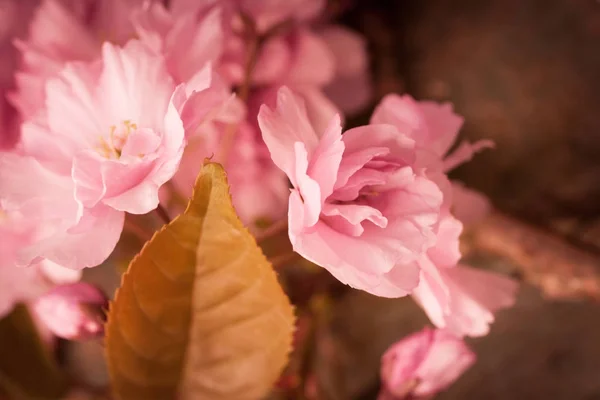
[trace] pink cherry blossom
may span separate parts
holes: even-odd
[[[12,102],[26,119],[36,118],[43,111],[45,98],[45,85],[47,80],[58,75],[67,62],[76,61],[91,61],[100,56],[102,42],[109,41],[119,44],[123,44],[134,35],[134,30],[130,20],[131,13],[143,4],[144,0],[42,0],[30,24],[27,38],[16,43],[22,54],[22,63],[16,76],[17,88],[10,96]]]
[[[430,396],[446,389],[474,364],[476,357],[463,341],[444,330],[426,328],[401,340],[390,347],[383,356],[381,368],[382,389],[378,398],[380,400],[400,400],[418,397]]]
[[[367,106],[373,95],[373,90],[370,78],[369,63],[366,40],[358,33],[338,25],[331,25],[323,28],[319,33],[333,54],[336,68],[334,78],[325,88],[325,94],[344,112],[350,114],[357,113]]]
[[[104,329],[104,313],[108,307],[108,300],[104,293],[96,287],[89,284],[80,282],[72,284],[58,286],[40,296],[33,302],[32,307],[37,316],[56,336],[67,339],[88,339],[102,336]]]
[[[16,111],[12,105],[8,102],[7,95],[14,87],[14,73],[18,63],[18,52],[12,43],[15,39],[23,36],[26,32],[27,24],[33,13],[33,11],[38,2],[37,0],[5,0],[0,3],[0,151],[9,150],[13,148],[18,141],[19,133],[18,129],[19,119]]]
[[[293,186],[289,202],[289,234],[294,250],[309,260],[324,267],[342,282],[379,296],[396,297],[405,295],[418,285],[419,269],[415,263],[435,241],[435,226],[439,217],[442,195],[438,187],[412,167],[415,159],[414,141],[401,133],[393,125],[370,125],[348,130],[342,137],[339,117],[333,118],[325,131],[317,134],[309,122],[303,102],[284,86],[279,92],[276,110],[263,105],[258,116],[259,125],[274,163],[287,174]]]
[[[491,272],[477,269],[458,264],[461,256],[459,249],[459,237],[462,230],[462,223],[450,215],[445,215],[440,222],[436,245],[428,250],[427,254],[418,261],[422,274],[418,287],[413,291],[412,296],[425,311],[431,320],[436,326],[447,330],[458,336],[485,336],[489,331],[489,325],[495,320],[494,313],[499,310],[514,305],[518,284],[512,279]]]
[[[137,33],[142,41],[150,48],[158,54],[164,55],[168,69],[176,82],[187,82],[199,71],[209,63],[216,65],[221,58],[228,35],[224,19],[222,7],[213,7],[197,12],[176,13],[169,10],[159,3],[147,3],[144,8],[134,13],[134,21]]]
[[[75,200],[86,209],[92,210],[100,204],[116,210],[139,214],[147,213],[158,206],[158,188],[171,178],[177,169],[184,145],[184,128],[174,100],[178,100],[177,92],[173,95],[175,86],[165,67],[162,59],[144,48],[139,42],[131,41],[122,49],[107,43],[103,46],[102,63],[72,64],[66,67],[59,78],[50,80],[46,86],[47,127],[43,129],[23,127],[23,147],[27,153],[47,162],[60,171],[71,175],[75,186]],[[43,147],[39,145],[49,141],[53,142]],[[185,91],[181,86],[178,91]]]

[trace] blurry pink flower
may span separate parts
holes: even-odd
[[[382,389],[378,400],[400,400],[430,396],[446,389],[474,364],[476,357],[463,341],[444,330],[426,328],[401,340],[390,347],[383,356],[381,368]]]
[[[234,11],[238,20],[241,13],[253,19],[259,32],[263,33],[276,25],[287,21],[292,22],[302,22],[315,19],[324,9],[327,0],[171,0],[171,7],[175,13],[194,13],[212,6],[216,4],[230,8]]]
[[[518,285],[514,280],[488,271],[480,270],[458,264],[461,256],[459,249],[459,237],[462,230],[462,223],[453,217],[446,215],[440,222],[436,245],[427,251],[427,255],[421,258],[418,263],[422,270],[421,277],[418,287],[413,291],[412,296],[425,311],[433,323],[439,328],[443,328],[457,336],[485,336],[489,331],[489,326],[494,320],[494,313],[501,309],[510,307],[514,304]]]
[[[435,241],[435,225],[438,221],[442,195],[437,186],[412,168],[415,157],[413,140],[400,133],[393,125],[370,125],[348,130],[342,137],[339,117],[332,119],[328,128],[317,134],[309,122],[303,102],[284,86],[279,92],[275,111],[263,105],[258,116],[259,125],[274,163],[287,174],[294,188],[289,199],[289,235],[295,251],[311,261],[324,267],[342,282],[379,296],[398,297],[408,294],[419,282],[419,268],[415,263]]]
[[[32,307],[38,318],[58,337],[72,340],[76,339],[83,340],[98,337],[104,334],[104,313],[108,307],[108,299],[101,290],[87,283],[74,283],[74,284],[58,286],[41,296],[33,302]]]
[[[369,69],[369,62],[366,39],[358,33],[338,25],[331,25],[322,29],[319,33],[333,54],[335,62],[335,74],[333,79],[325,88],[325,93],[344,113],[353,114],[359,112],[367,106],[373,95],[373,89]]]
[[[0,197],[0,319],[10,311],[16,303],[32,300],[55,284],[67,283],[76,281],[80,278],[81,272],[67,269],[47,260],[37,262],[29,267],[17,267],[21,250],[26,248],[34,242],[38,230],[33,221],[28,220],[18,211],[5,206],[5,201]],[[0,168],[5,164],[0,162]],[[5,188],[0,182],[0,188]]]
[[[209,8],[200,13],[196,12],[178,13],[172,12],[159,3],[147,3],[144,8],[134,14],[134,23],[138,34],[142,42],[158,54],[164,55],[166,64],[176,82],[187,82],[199,71],[206,67],[207,63],[217,64],[223,52],[227,35],[222,8],[218,7]]]
[[[33,267],[41,261],[46,260],[75,270],[98,265],[106,259],[115,247],[122,229],[124,215],[106,206],[99,206],[84,215],[83,210],[74,197],[74,184],[70,175],[62,175],[44,167],[34,158],[5,153],[0,156],[0,203],[4,217],[0,228],[3,234],[0,247],[2,266],[15,267]],[[43,270],[54,281],[70,280],[68,275],[51,270]]]
[[[7,95],[14,87],[14,73],[18,63],[18,52],[13,43],[14,40],[25,35],[28,22],[32,15],[38,0],[4,0],[0,2],[0,151],[4,151],[12,149],[18,141],[19,133],[18,127],[19,119],[16,111],[12,105],[8,102]]]
[[[334,55],[323,39],[306,27],[297,27],[279,35],[273,36],[265,41],[258,51],[256,62],[252,72],[252,84],[260,86],[272,85],[278,87],[284,84],[291,87],[304,86],[322,87],[333,80],[336,68]],[[229,39],[222,63],[223,75],[233,83],[241,83],[244,79],[245,65],[249,56],[247,52],[251,50],[240,36],[233,36]]]
[[[18,109],[25,119],[37,118],[39,113],[43,112],[45,97],[45,85],[47,80],[58,75],[67,62],[76,61],[91,61],[100,56],[101,46],[105,40],[122,45],[133,36],[134,30],[130,20],[132,11],[142,6],[145,0],[42,0],[29,26],[29,31],[26,39],[20,40],[16,44],[22,55],[22,63],[16,76],[17,88],[10,96],[11,101]]]
[[[29,267],[18,267],[12,264],[5,263],[4,260],[0,266],[0,318],[8,314],[17,303],[29,302],[35,299],[56,284],[75,282],[80,279],[81,272],[72,270],[60,266],[47,260],[41,261]],[[11,240],[7,233],[0,228],[0,234],[3,240]]]

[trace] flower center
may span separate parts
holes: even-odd
[[[137,124],[133,123],[129,120],[124,120],[120,126],[111,125],[110,128],[108,137],[101,136],[99,145],[97,147],[98,152],[103,156],[110,159],[119,159],[121,156],[122,150],[130,134],[138,129]]]

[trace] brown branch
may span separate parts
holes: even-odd
[[[521,271],[525,280],[539,287],[548,297],[569,299],[582,298],[592,298],[600,301],[600,257],[570,244],[560,237],[531,226],[495,211],[470,232],[468,240],[476,249],[487,251],[507,259],[514,263]]]

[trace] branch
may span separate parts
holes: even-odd
[[[469,241],[475,248],[490,252],[508,259],[518,266],[523,275],[525,280],[541,288],[545,295],[554,298],[572,299],[589,298],[600,301],[600,256],[576,247],[557,236],[526,224],[498,212],[494,212],[471,231]]]

